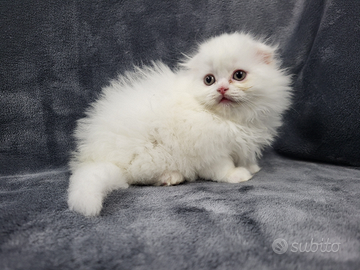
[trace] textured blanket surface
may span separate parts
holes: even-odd
[[[360,145],[360,74],[359,70],[360,64],[360,16],[360,6],[358,1],[313,1],[303,6],[297,25],[298,29],[293,34],[286,46],[286,61],[294,76],[294,84],[295,94],[292,108],[285,116],[285,124],[282,128],[283,132],[281,138],[276,145],[276,150],[294,157],[350,165],[360,166],[360,147],[354,147]],[[287,61],[295,59],[292,63]],[[292,54],[297,55],[293,59]],[[303,54],[298,52],[303,50]]]
[[[57,170],[37,174],[2,177],[0,183],[1,194],[0,215],[0,269],[192,269],[359,269],[360,261],[360,170],[352,168],[340,168],[336,166],[297,161],[283,158],[270,153],[262,161],[262,170],[250,181],[239,184],[231,184],[202,181],[170,187],[133,186],[128,189],[115,191],[107,198],[101,216],[94,218],[86,218],[67,209],[66,192],[69,175],[67,171]],[[275,253],[272,247],[273,242],[280,237],[288,243],[288,249],[282,254]],[[276,251],[284,251],[281,245]]]

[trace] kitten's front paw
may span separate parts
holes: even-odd
[[[165,171],[160,177],[156,185],[161,186],[167,186],[176,185],[181,183],[185,180],[182,174],[176,171]]]
[[[69,191],[68,203],[70,210],[72,210],[82,214],[86,216],[94,216],[99,215],[100,212],[102,207],[102,200],[103,196],[100,194],[93,193],[89,193],[78,191]]]
[[[253,164],[249,166],[248,169],[251,174],[254,174],[260,171],[261,169],[257,164]]]
[[[252,178],[252,176],[251,174],[246,168],[242,167],[237,167],[231,172],[225,180],[226,182],[231,183],[238,183],[242,182],[247,181]]]

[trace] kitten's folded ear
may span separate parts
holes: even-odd
[[[273,64],[275,61],[275,57],[276,47],[271,47],[262,43],[258,43],[257,45],[257,49],[256,56],[260,61],[266,64]]]

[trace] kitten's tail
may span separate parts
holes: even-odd
[[[85,163],[81,164],[74,169],[71,177],[70,178],[70,182],[68,190],[68,202],[69,208],[86,216],[94,216],[99,214],[101,210],[104,197],[111,191],[120,188],[127,188],[128,185],[120,168],[114,164],[109,162],[100,162],[96,163]]]

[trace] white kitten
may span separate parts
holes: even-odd
[[[248,35],[233,33],[212,38],[200,45],[196,54],[181,64],[178,70],[172,71],[165,65],[160,62],[120,77],[104,90],[98,101],[88,110],[86,118],[79,120],[75,135],[78,146],[70,164],[72,172],[70,180],[68,203],[71,209],[88,216],[100,214],[103,200],[107,193],[118,188],[127,188],[129,184],[175,185],[185,181],[195,181],[198,177],[221,182],[236,183],[249,180],[260,169],[257,164],[257,160],[263,148],[271,144],[278,128],[281,124],[281,115],[290,105],[290,78],[280,69],[279,62],[275,55],[275,48],[264,44]]]

